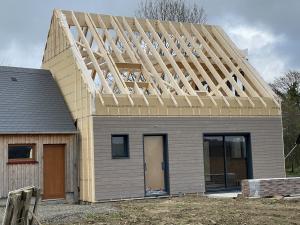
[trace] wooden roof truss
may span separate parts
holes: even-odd
[[[235,46],[222,29],[216,26],[158,21],[142,19],[83,13],[55,10],[50,30],[55,32],[53,41],[49,36],[43,60],[45,63],[66,48],[72,48],[74,54],[79,63],[85,78],[90,88],[99,96],[102,105],[120,105],[120,101],[125,101],[131,106],[142,104],[149,107],[150,99],[155,98],[160,105],[170,104],[175,107],[183,105],[187,107],[218,107],[221,101],[222,107],[231,107],[234,99],[238,107],[255,107],[259,105],[265,107],[270,105],[280,107],[276,96],[251,65],[240,50]],[[48,50],[47,46],[52,44],[57,46],[55,51]]]

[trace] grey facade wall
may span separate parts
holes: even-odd
[[[254,178],[278,177],[285,177],[283,152],[282,126],[280,117],[102,117],[98,116],[93,118],[95,154],[95,195],[97,200],[138,197],[144,197],[143,143],[143,134],[168,134],[169,171],[170,189],[171,194],[201,192],[205,191],[203,156],[203,133],[250,133],[253,168],[253,174]],[[130,159],[112,159],[111,154],[111,134],[129,134],[129,143]]]

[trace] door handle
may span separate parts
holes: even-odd
[[[165,163],[163,161],[161,164],[162,170],[165,170]]]

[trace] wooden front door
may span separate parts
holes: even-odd
[[[43,190],[43,199],[60,199],[65,198],[65,145],[44,145],[43,158],[43,177],[44,181]]]
[[[146,195],[159,194],[166,194],[165,175],[166,165],[164,159],[164,136],[144,136],[144,149],[145,171],[145,183]]]

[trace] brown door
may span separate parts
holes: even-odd
[[[164,140],[163,136],[145,136],[144,139],[144,147],[145,169],[145,181],[146,195],[157,194],[164,194],[165,190],[165,176],[164,147]]]
[[[58,199],[65,198],[65,145],[44,145],[43,160],[44,187],[43,194],[43,198],[46,199]]]

